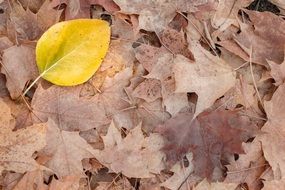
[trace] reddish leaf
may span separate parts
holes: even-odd
[[[226,154],[243,153],[242,143],[252,136],[254,131],[254,127],[250,122],[247,117],[241,116],[237,111],[221,110],[223,111],[204,112],[199,115],[196,119],[192,120],[194,114],[186,113],[181,113],[165,122],[165,124],[158,127],[158,132],[162,134],[165,138],[166,144],[163,149],[167,156],[168,163],[171,165],[180,160],[187,152],[193,151],[194,171],[197,175],[211,179],[213,178],[213,171],[221,170],[223,167],[221,161],[221,157]]]

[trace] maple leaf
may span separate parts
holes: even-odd
[[[135,97],[143,99],[147,102],[151,102],[156,100],[157,99],[161,97],[161,85],[159,80],[155,79],[146,79],[136,87],[133,92],[133,97]]]
[[[224,182],[227,183],[247,184],[248,189],[260,189],[261,185],[261,180],[258,180],[261,176],[265,170],[266,162],[265,157],[264,159],[262,149],[260,141],[255,140],[251,143],[244,143],[243,146],[245,153],[240,155],[239,156],[238,160],[234,161],[234,160],[230,161],[230,165],[226,165],[227,169],[228,169],[226,178],[225,178]]]
[[[40,84],[36,91],[32,100],[32,106],[34,114],[32,118],[36,121],[41,120],[46,122],[49,118],[55,121],[55,122],[59,127],[61,129],[71,131],[78,130],[82,130],[82,131],[98,127],[109,123],[109,120],[105,114],[104,109],[91,100],[82,98],[79,97],[80,87],[76,87],[64,88],[56,86],[52,86],[48,89],[44,89]],[[80,113],[80,115],[77,114]]]
[[[176,86],[176,92],[180,93],[191,92],[195,92],[198,96],[198,98],[195,113],[195,117],[204,110],[210,107],[218,98],[222,96],[231,88],[235,85],[235,73],[223,60],[219,58],[214,56],[208,52],[198,45],[194,48],[191,49],[194,54],[195,60],[195,64],[189,62],[189,60],[182,56],[177,56],[174,60],[175,64],[173,70],[174,70]]]
[[[187,112],[181,113],[165,122],[163,125],[158,126],[157,131],[164,136],[165,142],[166,144],[163,149],[167,157],[168,163],[172,165],[174,163],[180,160],[187,152],[192,151],[193,153],[193,161],[195,174],[202,177],[212,178],[213,171],[219,169],[220,171],[223,167],[221,163],[221,159],[224,154],[243,153],[241,143],[253,135],[254,127],[247,118],[240,115],[237,111],[221,110],[222,111],[205,112],[201,113],[197,118],[193,120],[193,114]]]
[[[79,183],[80,177],[78,176],[67,176],[63,177],[64,178],[58,180],[54,179],[52,181],[49,186],[49,190],[59,190],[57,189],[64,190],[78,190],[79,188]]]
[[[280,64],[278,64],[272,61],[268,60],[267,61],[269,65],[271,70],[270,73],[272,77],[273,77],[275,81],[275,85],[278,86],[284,83],[285,79],[285,58],[284,58],[283,62]],[[284,55],[285,56],[285,52]]]
[[[164,155],[160,150],[163,145],[163,139],[157,134],[152,134],[148,137],[144,137],[140,125],[131,130],[124,139],[121,137],[121,133],[115,126],[113,121],[109,127],[107,135],[102,137],[105,146],[103,150],[97,152],[95,157],[101,163],[106,166],[114,172],[118,173],[122,171],[122,174],[128,177],[148,178],[152,177],[156,174],[160,173],[160,171],[164,169],[163,159]]]
[[[263,182],[264,186],[262,189],[263,190],[274,190],[282,188],[280,187],[285,187],[285,178],[283,178],[279,180],[265,181]]]
[[[36,171],[31,171],[26,173],[16,185],[13,189],[14,190],[30,190],[35,188],[33,187],[37,187],[37,189],[42,190],[47,190],[47,186],[48,187],[44,182],[44,178],[42,170],[34,170]]]
[[[90,18],[90,9],[92,4],[95,4],[103,6],[106,10],[110,12],[114,12],[119,10],[119,7],[112,1],[114,0],[53,0],[52,5],[53,3],[53,7],[59,6],[59,5],[64,3],[65,4],[67,5],[65,13],[65,19],[68,20],[82,18]]]
[[[222,31],[224,30],[231,25],[239,26],[237,18],[239,10],[244,7],[246,7],[255,0],[242,0],[238,1],[232,0],[222,0],[221,2],[220,0],[216,11],[211,20],[211,23],[213,27],[218,29]]]
[[[258,135],[258,140],[260,140],[262,144],[262,148],[264,153],[264,156],[269,163],[272,168],[274,176],[277,179],[281,178],[285,176],[285,163],[284,159],[283,159],[285,155],[284,151],[280,151],[285,144],[284,137],[285,133],[284,129],[285,117],[285,107],[284,98],[285,88],[285,84],[281,84],[278,88],[273,95],[271,100],[264,102],[264,106],[267,116],[268,120],[263,127],[262,130],[265,134]]]
[[[220,182],[210,183],[205,179],[204,180],[200,182],[197,186],[192,189],[195,190],[236,190],[236,189],[238,185],[239,184],[229,183],[224,183]]]
[[[46,139],[45,141],[46,133],[46,124],[44,123],[38,124],[22,129],[15,131],[11,131],[14,127],[15,122],[12,116],[11,117],[11,112],[8,106],[4,103],[2,99],[0,99],[1,114],[0,115],[0,150],[0,174],[4,170],[14,171],[16,172],[23,173],[27,171],[31,171],[37,169],[44,168],[37,163],[32,157],[35,151],[42,149],[46,144]]]
[[[58,177],[62,177],[71,175],[78,176],[84,176],[82,164],[81,162],[83,158],[89,158],[93,157],[94,150],[84,139],[79,136],[79,132],[72,132],[60,130],[53,120],[49,119],[47,123],[48,127],[47,132],[47,140],[49,143],[39,154],[39,156],[47,156],[50,158],[45,165],[56,173]]]
[[[128,14],[139,14],[139,28],[149,31],[155,31],[159,32],[163,30],[175,16],[177,11],[186,12],[193,12],[197,11],[198,7],[205,4],[210,3],[206,0],[190,0],[192,1],[179,0],[174,2],[176,3],[165,0],[156,1],[148,0],[143,2],[139,1],[125,0],[114,0],[116,4],[121,8],[121,12]]]
[[[13,99],[18,98],[21,94],[25,86],[27,81],[34,79],[38,76],[38,72],[36,67],[35,64],[35,50],[33,47],[22,45],[18,46],[13,46],[3,51],[2,61],[3,63],[3,67],[1,68],[1,72],[6,75],[6,79],[7,79],[6,85],[9,91],[11,96]]]
[[[245,11],[248,15],[253,25],[249,24],[241,23],[241,32],[234,39],[245,52],[252,57],[252,62],[263,65],[269,67],[266,60],[270,60],[275,62],[279,64],[283,61],[284,55],[284,49],[285,35],[283,31],[285,30],[285,24],[283,19],[269,12],[260,12],[247,10]],[[235,52],[229,48],[229,51]],[[274,28],[274,31],[269,29]],[[252,48],[252,54],[251,52],[251,46]],[[223,46],[226,48],[228,46]]]
[[[192,161],[193,157],[192,153],[188,153],[186,156],[187,160],[188,160],[189,164],[187,167],[183,166],[180,162],[178,162],[172,167],[170,171],[172,171],[174,174],[172,176],[162,183],[161,182],[161,186],[165,187],[172,190],[183,189],[183,186],[180,185],[184,183],[188,183],[190,182],[186,181],[190,174],[194,171],[194,167]]]

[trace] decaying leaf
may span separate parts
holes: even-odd
[[[202,177],[213,178],[213,172],[224,169],[221,161],[222,157],[226,154],[243,153],[241,143],[245,141],[252,136],[255,128],[251,123],[247,117],[240,115],[237,111],[219,110],[211,112],[202,112],[197,118],[193,120],[193,113],[181,113],[165,122],[164,124],[159,126],[157,130],[164,136],[165,142],[166,144],[163,149],[166,154],[168,162],[172,164],[180,160],[187,152],[192,151],[193,153],[193,162],[195,174]]]
[[[283,158],[285,155],[284,151],[280,151],[285,144],[284,137],[285,133],[284,129],[285,115],[284,116],[285,110],[284,96],[285,90],[285,84],[283,84],[278,87],[271,100],[264,103],[264,107],[268,118],[268,120],[263,127],[262,130],[265,134],[258,135],[261,141],[264,154],[265,158],[269,163],[272,168],[275,179],[279,179],[285,177],[285,162]]]
[[[2,114],[0,116],[0,164],[0,173],[4,170],[12,171],[16,172],[23,173],[27,171],[31,171],[37,169],[41,169],[45,168],[41,166],[32,158],[33,153],[43,148],[46,144],[46,124],[44,123],[38,124],[22,129],[15,131],[11,131],[14,127],[15,122],[13,122],[13,118],[10,111],[9,107],[0,99],[0,104]]]
[[[13,46],[3,51],[2,61],[3,63],[3,67],[1,68],[1,72],[5,74],[7,80],[6,85],[9,91],[12,98],[15,99],[19,97],[22,93],[22,90],[24,90],[26,83],[31,80],[36,78],[38,74],[35,64],[35,52],[34,54],[35,49],[33,47],[24,45],[19,45],[21,46]]]
[[[125,176],[129,177],[133,177],[148,178],[152,177],[156,174],[160,173],[160,171],[164,169],[163,159],[164,155],[160,150],[163,145],[163,139],[157,134],[152,134],[148,137],[144,137],[142,130],[140,125],[131,130],[124,139],[121,137],[121,133],[115,126],[113,121],[109,127],[107,135],[103,137],[104,145],[105,146],[103,150],[98,152],[95,157],[104,165],[108,167],[112,171],[117,173],[122,172]]]
[[[285,35],[283,31],[285,30],[285,24],[282,18],[275,15],[269,12],[263,12],[251,11],[247,10],[246,12],[251,20],[252,24],[241,23],[241,33],[236,36],[235,40],[244,51],[252,58],[252,62],[263,65],[267,67],[268,65],[266,60],[270,60],[275,62],[279,64],[283,61],[284,55],[284,49]],[[252,52],[250,51],[252,47]],[[274,30],[270,29],[274,28]],[[232,52],[235,53],[235,51]]]
[[[89,99],[80,98],[79,95],[80,91],[80,87],[60,88],[62,87],[52,86],[48,89],[44,89],[41,85],[39,85],[34,95],[32,102],[32,107],[34,112],[33,119],[38,122],[39,119],[43,121],[47,121],[48,119],[52,119],[57,124],[60,129],[70,131],[82,131],[98,127],[110,123],[106,115],[105,116],[104,108]]]
[[[40,155],[45,155],[50,158],[45,165],[54,172],[55,172],[58,177],[71,176],[69,175],[80,176],[84,176],[82,164],[81,162],[83,158],[89,158],[93,157],[94,150],[84,139],[79,136],[79,132],[72,132],[60,130],[53,120],[48,120],[47,125],[47,136],[46,138],[49,143],[41,152]]]
[[[281,64],[278,64],[274,62],[269,60],[267,61],[270,67],[271,71],[270,73],[272,77],[273,77],[275,81],[275,85],[279,86],[280,85],[284,83],[285,79],[285,58]],[[285,54],[284,55],[285,57]]]
[[[36,171],[31,171],[26,173],[16,185],[13,189],[14,190],[30,190],[35,188],[33,187],[36,187],[41,190],[47,190],[48,185],[44,184],[43,173],[41,170],[34,170]]]
[[[259,180],[259,179],[265,170],[266,165],[266,161],[263,155],[260,142],[255,140],[251,143],[243,143],[243,147],[245,152],[245,154],[240,154],[238,160],[234,161],[231,161],[229,165],[226,166],[228,170],[227,175],[224,182],[227,183],[246,184],[247,188],[251,190],[259,189],[262,187],[261,180]]]
[[[197,185],[193,190],[236,190],[236,189],[238,185],[239,184],[230,183],[226,184],[228,183],[214,182],[216,183],[210,183],[205,179]]]

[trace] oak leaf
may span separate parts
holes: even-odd
[[[237,188],[238,184],[230,183],[224,183],[220,182],[210,183],[205,179],[204,180],[200,182],[197,186],[192,189],[195,190],[235,190]]]
[[[26,173],[16,185],[13,189],[14,190],[30,190],[35,188],[33,187],[37,187],[37,189],[42,190],[48,190],[48,186],[44,183],[44,175],[42,171],[40,170],[34,170],[36,171],[31,171]]]

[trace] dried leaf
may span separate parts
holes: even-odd
[[[235,190],[237,188],[238,184],[230,183],[231,184],[218,182],[212,183],[210,183],[205,179],[197,185],[193,190]]]
[[[3,65],[2,69],[1,67],[1,72],[6,75],[7,82],[6,83],[8,89],[12,98],[15,99],[19,97],[22,93],[22,90],[24,90],[26,83],[31,80],[36,78],[38,74],[35,64],[35,52],[34,54],[35,49],[33,47],[22,45],[18,46],[13,46],[5,50],[4,50],[2,59]]]
[[[201,47],[197,45],[194,55],[196,63],[189,62],[189,60],[182,56],[177,56],[174,61],[174,70],[176,85],[176,92],[179,93],[194,92],[198,95],[198,99],[195,112],[195,116],[211,106],[218,98],[222,96],[231,88],[235,85],[235,72],[221,59],[212,55]]]
[[[244,153],[241,144],[253,135],[254,127],[250,122],[248,118],[240,115],[238,112],[234,111],[220,110],[222,111],[205,112],[201,113],[197,118],[193,120],[193,113],[181,113],[165,122],[164,124],[159,126],[157,130],[164,136],[166,144],[163,149],[167,156],[168,163],[172,164],[180,160],[187,152],[192,151],[193,153],[193,162],[195,174],[201,177],[213,178],[213,172],[216,171],[221,170],[223,167],[221,163],[221,157],[225,154]]]
[[[278,86],[284,83],[285,79],[285,58],[281,64],[278,64],[274,62],[269,60],[267,61],[270,67],[271,71],[270,73],[272,77],[273,77],[275,81],[275,85]],[[285,54],[284,55],[285,57]]]
[[[45,165],[54,171],[58,177],[71,176],[69,175],[76,176],[84,176],[83,168],[81,162],[83,158],[90,158],[95,156],[93,154],[95,150],[83,139],[79,136],[79,132],[71,132],[60,130],[53,120],[48,120],[47,124],[48,126],[47,142],[50,143],[41,151],[40,155],[46,155],[50,157],[50,159]]]
[[[121,137],[121,133],[115,126],[113,122],[109,127],[108,132],[106,136],[102,137],[104,142],[105,147],[102,151],[98,151],[97,155],[95,157],[104,165],[108,167],[112,171],[116,173],[122,172],[122,174],[128,177],[143,178],[147,178],[154,177],[154,174],[158,174],[164,167],[163,161],[164,155],[160,150],[163,145],[163,139],[157,134],[152,134],[148,137],[144,137],[140,125],[131,130],[124,139]]]
[[[46,144],[46,124],[44,123],[34,125],[27,128],[16,130],[18,131],[12,131],[13,127],[14,127],[15,121],[13,121],[9,107],[0,99],[1,108],[0,125],[1,130],[0,133],[0,174],[3,170],[16,171],[14,172],[24,173],[24,172],[42,168],[32,157],[33,153],[43,148]]]
[[[63,88],[55,86],[45,89],[40,85],[39,86],[36,91],[32,100],[32,106],[34,114],[32,118],[36,121],[41,120],[46,122],[49,118],[53,120],[57,124],[59,128],[63,130],[74,131],[83,131],[98,127],[109,123],[109,120],[105,114],[104,108],[97,104],[93,101],[89,99],[79,98],[80,89],[79,87]]]

